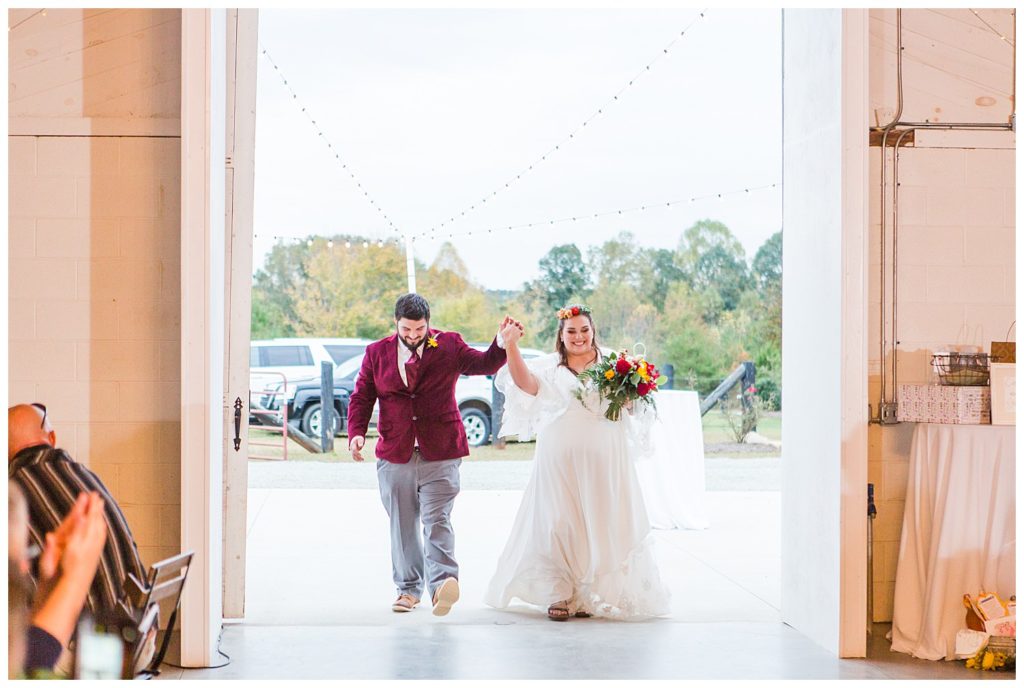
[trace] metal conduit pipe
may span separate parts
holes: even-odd
[[[897,359],[899,342],[897,338],[898,279],[897,269],[898,261],[898,203],[899,181],[898,171],[899,159],[899,148],[904,138],[910,133],[916,131],[916,127],[902,130],[897,140],[894,150],[893,195],[893,217],[892,278],[892,332],[891,337],[893,354],[892,359],[892,387],[893,393],[892,400],[896,403],[896,392],[898,388],[898,370]],[[884,273],[884,265],[881,269]]]
[[[923,129],[945,129],[968,130],[975,129],[1012,130],[1012,126],[1010,123],[988,122],[962,123],[926,122],[905,122],[901,121],[895,123],[893,130],[897,127],[911,127]],[[872,131],[878,131],[882,129],[881,127],[872,127]]]
[[[885,219],[886,153],[888,136],[890,132],[897,124],[902,114],[903,106],[902,71],[902,10],[897,8],[897,109],[892,120],[881,128],[883,130],[881,142],[880,165],[881,169],[880,210],[881,237],[880,246],[880,264],[882,268],[880,272],[880,299],[881,303],[880,312],[880,367],[881,373],[880,400],[878,408],[878,421],[883,422],[883,406],[886,397],[885,354],[885,273],[884,269],[885,259]]]

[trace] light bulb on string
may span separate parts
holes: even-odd
[[[327,244],[328,248],[333,249],[334,244],[333,240],[328,240]]]
[[[369,243],[368,241],[364,241],[363,243],[363,247],[364,249],[369,247]]]
[[[346,248],[351,248],[351,241],[348,241],[348,239],[345,243]]]

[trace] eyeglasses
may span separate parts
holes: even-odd
[[[41,429],[45,429],[46,420],[47,416],[47,410],[45,405],[37,402],[30,403],[30,405],[42,411],[43,413],[43,418],[41,424]]]

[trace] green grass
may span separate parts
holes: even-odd
[[[732,443],[736,441],[721,411],[716,407],[710,410],[702,419],[704,439],[705,444],[726,443]],[[781,413],[773,413],[762,416],[758,424],[757,432],[766,437],[773,440],[781,440]]]
[[[487,445],[470,449],[469,461],[504,461],[529,460],[533,458],[534,443],[508,442],[503,450]],[[288,461],[353,462],[347,447],[347,436],[335,437],[335,448],[332,454],[311,453],[293,441],[289,440]],[[736,442],[719,409],[714,408],[703,417],[704,445]],[[279,457],[283,455],[280,434],[251,427],[249,439],[257,441],[278,442],[278,447],[251,446],[250,453]],[[781,440],[781,414],[776,413],[761,417],[757,432],[771,439]],[[373,434],[367,438],[367,444],[362,453],[365,460],[374,460],[377,437]],[[750,454],[749,458],[756,458],[760,454]],[[768,453],[763,456],[774,456],[778,453]]]

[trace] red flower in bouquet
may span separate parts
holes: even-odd
[[[637,394],[641,397],[645,397],[652,389],[656,389],[656,386],[650,383],[644,382],[638,383],[636,388]]]
[[[620,375],[626,375],[632,370],[633,366],[629,361],[624,358],[619,358],[615,364],[615,368],[616,372]]]

